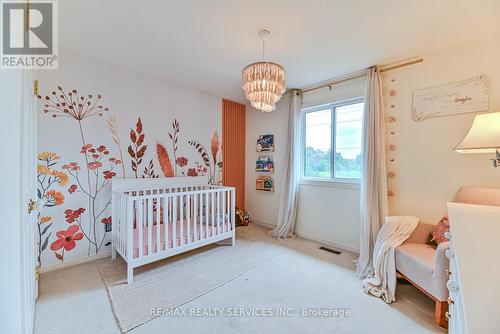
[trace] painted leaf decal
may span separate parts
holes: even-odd
[[[51,223],[49,224],[45,227],[41,233],[41,235],[44,235],[51,226],[53,224]]]
[[[130,138],[133,143],[136,143],[137,139],[135,131],[132,128],[130,131]]]
[[[131,164],[132,171],[134,172],[136,178],[138,177],[138,173],[137,173],[139,165],[142,163],[142,158],[145,154],[148,145],[143,145],[145,139],[145,135],[143,132],[143,127],[142,122],[140,116],[137,122],[135,132],[132,128],[130,132],[130,137],[132,144],[128,148],[128,154],[132,157]]]
[[[220,145],[219,137],[217,131],[215,131],[212,138],[211,143],[211,151],[214,164],[218,163],[217,162],[217,156],[219,149],[219,143]]]
[[[137,141],[137,146],[141,146],[143,144],[145,137],[144,133],[142,133],[139,137]]]
[[[50,233],[45,239],[41,247],[41,251],[43,252],[47,247],[49,239],[52,233]]]
[[[138,158],[142,158],[144,155],[147,147],[145,144],[144,147],[143,145],[139,151],[138,150],[137,156]]]
[[[161,168],[164,176],[167,177],[172,177],[174,176],[174,172],[172,167],[168,153],[164,145],[160,144],[162,143],[157,143],[157,158]]]
[[[135,158],[135,153],[132,147],[130,145],[128,148],[128,152],[131,157],[134,158]]]
[[[138,133],[142,133],[142,122],[139,116],[136,126],[136,129]]]

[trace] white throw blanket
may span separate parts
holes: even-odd
[[[395,301],[396,278],[395,248],[401,245],[411,234],[417,226],[419,218],[411,216],[390,216],[385,218],[385,222],[379,231],[373,253],[374,275],[363,280],[364,291],[377,297],[382,297],[387,304]]]

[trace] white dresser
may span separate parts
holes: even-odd
[[[449,333],[454,334],[500,334],[500,207],[452,203],[448,203],[448,212],[450,224],[450,236],[451,246],[447,254],[450,260],[449,280],[447,284],[449,291],[449,309],[448,313],[449,325]]]

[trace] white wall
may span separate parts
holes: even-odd
[[[433,54],[423,54],[424,63],[389,72],[384,76],[385,100],[388,114],[397,117],[396,123],[388,126],[388,131],[394,129],[396,134],[388,137],[388,144],[392,143],[396,145],[396,151],[391,155],[396,160],[387,168],[396,172],[396,178],[389,183],[395,194],[390,201],[392,214],[405,214],[419,216],[423,221],[436,224],[446,211],[446,202],[452,200],[458,188],[463,185],[473,186],[500,187],[500,170],[493,168],[490,159],[492,155],[458,154],[452,150],[462,139],[472,123],[474,115],[470,114],[431,119],[415,123],[411,118],[410,114],[413,90],[467,79],[480,74],[485,74],[489,77],[490,89],[490,111],[500,111],[500,67],[498,63],[500,56],[500,38],[475,45],[467,45],[463,47]],[[390,88],[397,88],[397,96],[393,98],[387,96]],[[390,112],[388,106],[394,102],[396,111]]]
[[[284,181],[283,171],[285,150],[287,144],[289,105],[289,97],[287,93],[282,99],[273,113],[263,113],[250,107],[247,110],[247,144],[246,189],[246,206],[255,221],[268,225],[276,225],[280,200],[280,190]],[[299,188],[299,206],[297,215],[296,231],[299,235],[334,246],[354,251],[358,250],[359,236],[359,186],[353,185],[321,185],[301,184]],[[257,137],[262,134],[275,134],[275,150],[273,154],[275,165],[275,171],[273,175],[275,182],[275,192],[271,193],[255,190],[255,181],[257,174],[255,170],[255,160],[258,154],[255,149]],[[313,98],[323,103],[336,101],[354,97],[352,89],[348,94],[346,89],[340,89],[334,93],[328,92],[329,98],[325,98],[324,94],[303,100],[307,106]]]
[[[0,130],[5,141],[3,152],[4,158],[0,168],[3,176],[0,205],[2,216],[2,233],[0,233],[0,256],[3,269],[0,278],[0,333],[23,333],[22,305],[21,246],[21,217],[20,206],[22,202],[21,181],[22,174],[21,139],[21,77],[20,71],[12,71],[3,70],[0,76],[1,103],[0,108],[3,120],[0,124]]]
[[[279,189],[282,185],[283,179],[283,169],[287,142],[289,97],[287,92],[282,98],[275,111],[270,113],[263,113],[247,105],[246,120],[246,178],[245,193],[246,207],[253,219],[261,223],[275,225],[277,220],[280,197]],[[275,152],[272,154],[274,159],[275,171],[273,175],[275,186],[275,192],[257,191],[255,182],[257,175],[255,171],[256,158],[259,154],[256,149],[258,135],[273,134],[275,143]]]
[[[452,200],[458,188],[463,185],[493,187],[500,187],[500,170],[492,168],[489,155],[467,155],[455,153],[452,149],[463,137],[472,123],[473,114],[432,119],[416,123],[410,118],[412,90],[466,79],[484,73],[490,78],[490,111],[500,111],[500,68],[497,63],[500,58],[500,40],[496,39],[476,45],[469,45],[443,52],[423,54],[424,63],[406,67],[384,74],[383,83],[387,110],[392,103],[396,104],[395,111],[387,111],[387,115],[397,117],[396,123],[387,126],[387,131],[396,130],[395,136],[388,135],[387,144],[396,144],[396,151],[388,155],[396,160],[387,168],[397,174],[396,178],[388,183],[396,195],[390,199],[391,215],[417,215],[423,222],[436,223],[445,212],[446,202]],[[275,225],[279,206],[279,186],[282,182],[282,168],[288,111],[288,100],[284,98],[274,113],[266,114],[249,108],[247,115],[247,207],[256,220],[271,225]],[[301,184],[299,194],[299,208],[297,222],[297,232],[306,237],[353,250],[359,249],[359,190],[354,187],[340,188]],[[266,133],[274,134],[276,143],[276,171],[274,175],[277,187],[275,193],[262,193],[255,190],[254,162],[255,158],[255,142],[258,135]],[[393,88],[397,89],[397,96],[391,99],[387,92]],[[310,100],[305,100],[305,104],[310,104]]]
[[[136,127],[137,118],[141,116],[147,149],[139,170],[139,177],[142,177],[144,168],[152,159],[156,174],[163,176],[157,159],[156,142],[164,144],[167,148],[172,166],[175,166],[172,143],[168,133],[172,131],[172,123],[175,118],[180,123],[177,157],[188,157],[188,166],[177,169],[179,177],[197,163],[203,163],[200,155],[187,141],[196,140],[203,144],[211,157],[210,143],[215,130],[222,141],[221,125],[222,126],[221,98],[201,92],[171,84],[152,77],[143,76],[108,64],[96,63],[69,53],[61,55],[59,70],[40,72],[39,85],[40,94],[45,95],[57,90],[58,84],[66,91],[76,88],[80,95],[102,94],[101,104],[110,109],[104,116],[85,119],[82,123],[86,141],[96,147],[104,144],[111,152],[103,161],[104,167],[99,171],[100,183],[103,179],[102,172],[109,167],[108,157],[120,158],[118,147],[113,141],[106,123],[109,114],[116,117],[125,167],[125,178],[135,177],[131,167],[131,159],[126,149],[131,142],[129,132]],[[39,152],[49,151],[54,152],[61,158],[53,168],[60,171],[64,164],[75,161],[81,165],[80,177],[83,187],[87,186],[84,156],[80,152],[82,145],[77,120],[60,117],[54,118],[49,114],[42,113],[44,103],[40,103],[39,126]],[[84,228],[88,228],[89,201],[86,195],[80,191],[70,194],[68,188],[73,184],[78,184],[70,175],[68,184],[61,186],[55,183],[53,188],[65,196],[64,204],[44,209],[41,215],[52,217],[53,226],[48,231],[53,233],[49,239],[48,246],[42,254],[42,266],[62,263],[56,257],[50,246],[56,239],[55,235],[57,231],[66,230],[70,225],[66,220],[64,211],[68,209],[76,210],[81,207],[86,209],[81,222]],[[84,237],[76,243],[78,247],[64,253],[64,262],[83,258],[96,253]],[[99,195],[96,202],[99,209],[104,207],[110,195],[109,183]],[[100,219],[111,215],[109,207],[96,223],[99,241],[104,232],[104,227]],[[114,169],[118,178],[123,177],[121,165]],[[103,246],[99,252],[109,251],[110,246]],[[218,167],[216,178],[220,177]],[[217,158],[221,160],[221,150]]]

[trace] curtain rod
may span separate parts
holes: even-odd
[[[362,77],[366,75],[366,69],[351,75],[345,76],[318,86],[306,89],[301,89],[297,90],[296,94],[299,95],[308,92],[316,90],[321,88],[330,87],[336,84]],[[390,64],[383,66],[378,67],[381,73],[393,70],[412,65],[423,62],[423,58],[412,58],[400,62],[392,63],[396,65],[390,66]]]

